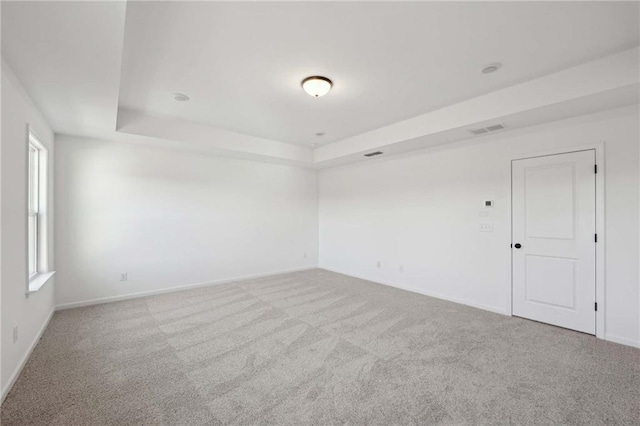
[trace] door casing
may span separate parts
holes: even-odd
[[[596,301],[598,308],[596,312],[596,338],[605,339],[605,311],[606,307],[605,298],[606,293],[605,288],[605,265],[604,258],[606,240],[605,227],[605,175],[606,171],[605,164],[605,141],[593,144],[565,147],[532,152],[526,155],[519,155],[511,159],[510,170],[510,187],[508,209],[508,216],[511,222],[510,226],[511,230],[507,244],[511,245],[513,241],[513,210],[512,206],[513,192],[513,161],[546,156],[589,150],[594,150],[597,165],[596,184],[596,231],[598,238],[596,245],[596,272],[595,276],[596,294]],[[509,312],[513,317],[513,249],[511,249],[509,266],[511,281],[509,302],[510,306]]]

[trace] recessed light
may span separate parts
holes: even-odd
[[[181,93],[174,93],[174,99],[177,101],[184,102],[189,101],[190,98],[186,95]]]
[[[497,62],[496,63],[492,63],[487,65],[482,69],[482,73],[487,74],[493,73],[494,72],[501,68],[502,64]]]
[[[331,89],[333,85],[332,81],[326,77],[318,76],[311,76],[302,80],[301,85],[305,92],[314,97],[320,97],[326,95]]]

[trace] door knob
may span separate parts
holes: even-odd
[[[520,249],[522,247],[520,243],[517,243],[513,246],[517,249]]]

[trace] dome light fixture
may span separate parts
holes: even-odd
[[[318,76],[311,76],[302,80],[301,85],[304,90],[308,94],[313,97],[320,97],[325,95],[329,92],[333,85],[332,81],[326,77]]]

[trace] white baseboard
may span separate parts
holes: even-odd
[[[282,274],[307,270],[316,269],[318,265],[312,265],[301,267],[256,274],[240,276],[211,281],[190,284],[162,289],[119,295],[62,304],[56,305],[56,310],[62,310],[101,304],[126,300],[161,294],[176,292],[197,288],[228,283],[242,280],[265,277]]]
[[[49,324],[54,314],[56,309],[52,309],[47,318],[33,340],[28,349],[21,359],[13,373],[10,378],[5,388],[1,391],[0,404],[3,402],[11,390],[35,348]]]
[[[327,267],[321,266],[319,268],[353,277],[370,281],[380,284],[389,286],[419,294],[461,304],[480,309],[508,316],[512,315],[506,310],[487,305],[480,304],[463,299],[447,296],[439,293],[426,291],[424,290],[405,286],[390,282],[354,274]]]
[[[640,348],[640,341],[635,341],[635,340],[624,337],[608,334],[605,333],[604,340],[624,345],[633,347]]]

